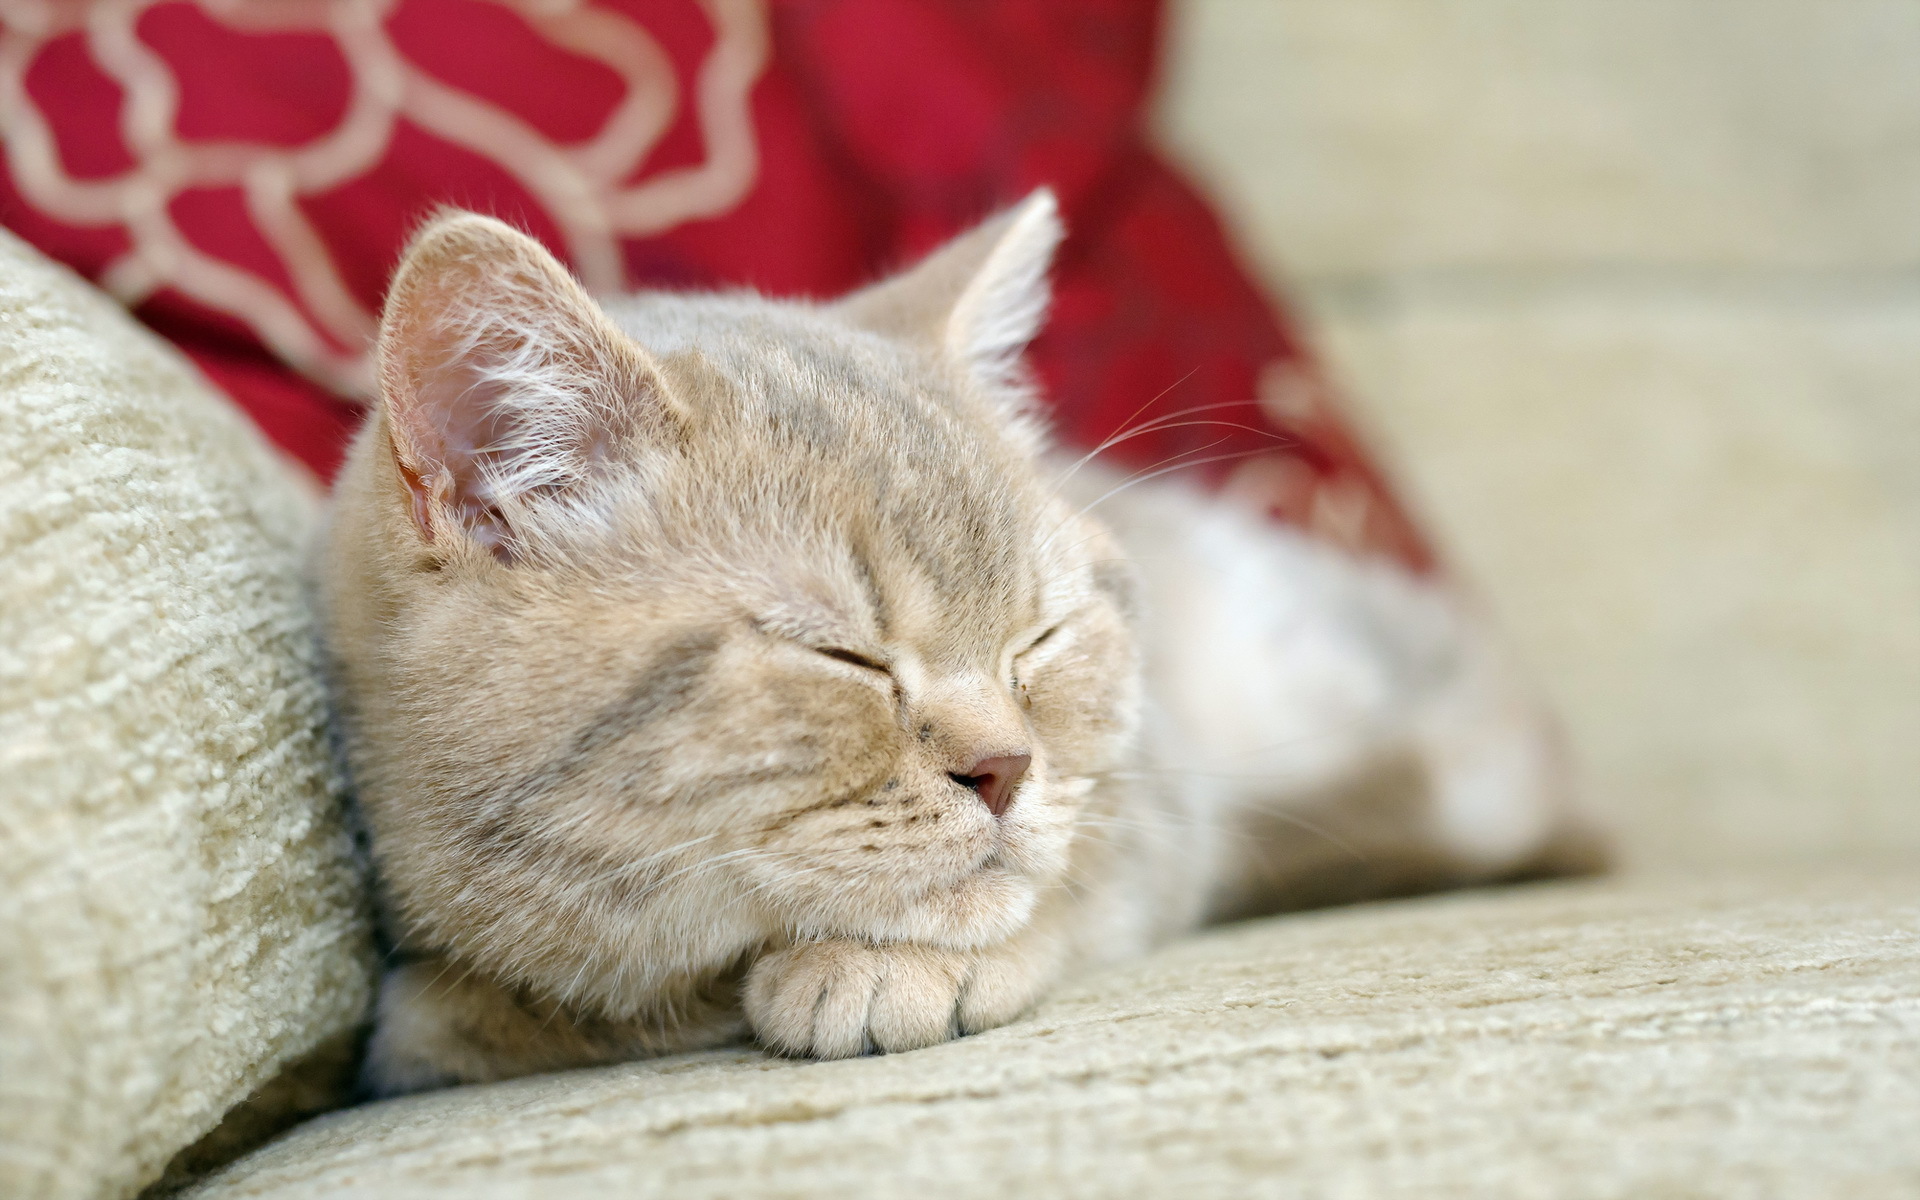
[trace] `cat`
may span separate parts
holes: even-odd
[[[1010,1022],[1070,972],[1133,955],[1204,922],[1311,902],[1594,865],[1599,843],[1567,796],[1549,724],[1481,620],[1441,585],[1335,551],[1174,481],[1136,486],[1052,452],[1020,356],[1041,325],[1061,222],[1044,190],[892,278],[833,303],[780,302],[749,294],[642,294],[595,302],[536,241],[495,219],[445,212],[416,234],[391,284],[378,341],[380,396],[342,471],[317,563],[323,626],[348,767],[368,832],[393,959],[380,990],[365,1079],[388,1095],[711,1046],[751,1036],[776,1053],[824,1058],[914,1049]]]

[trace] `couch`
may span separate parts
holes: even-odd
[[[351,1106],[353,1058],[377,967],[359,860],[325,737],[299,566],[317,492],[167,349],[81,281],[0,235],[0,1197],[101,1200],[125,1197],[1018,1196],[1890,1197],[1920,1195],[1920,656],[1916,412],[1920,310],[1911,284],[1920,26],[1901,4],[1459,0],[1190,0],[1177,6],[1164,134],[1223,198],[1254,251],[1287,274],[1454,559],[1481,585],[1555,695],[1625,855],[1615,875],[1293,914],[1219,929],[1066,988],[1011,1027],[915,1054],[806,1065],[739,1049]]]

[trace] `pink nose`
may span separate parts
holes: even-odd
[[[954,773],[951,777],[961,784],[972,789],[995,817],[1002,815],[1011,799],[1014,791],[1030,766],[1031,756],[1025,752],[984,758],[975,763],[964,773]]]

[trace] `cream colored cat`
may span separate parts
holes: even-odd
[[[895,279],[826,306],[746,296],[641,295],[596,305],[534,241],[488,218],[449,214],[420,232],[392,284],[379,345],[383,394],[342,475],[320,576],[349,764],[369,829],[397,964],[383,986],[367,1076],[385,1094],[680,1050],[751,1035],[784,1053],[828,1057],[917,1048],[1010,1021],[1068,971],[1133,954],[1209,919],[1308,901],[1577,864],[1589,844],[1563,798],[1542,721],[1491,643],[1444,592],[1384,564],[1363,564],[1178,486],[1141,485],[1084,509],[1115,482],[1050,461],[1017,361],[1046,307],[1045,270],[1061,229],[1044,192]]]

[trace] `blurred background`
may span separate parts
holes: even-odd
[[[1217,197],[1245,250],[1309,317],[1324,355],[1445,552],[1483,592],[1559,703],[1596,803],[1619,816],[1632,862],[1681,868],[1729,860],[1881,855],[1920,850],[1920,65],[1920,3],[1907,0],[1179,0],[1173,6],[1158,124],[1162,141]]]

